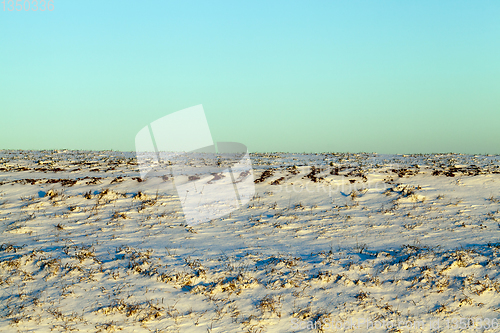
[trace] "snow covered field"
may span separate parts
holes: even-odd
[[[460,317],[465,331],[499,332],[497,321],[500,310],[500,157],[475,155],[285,154],[281,153],[251,154],[256,193],[248,204],[224,217],[193,226],[187,226],[172,178],[161,173],[168,166],[159,164],[144,182],[140,177],[134,153],[74,151],[0,151],[0,332],[49,332],[54,331],[113,332],[282,332],[315,330],[361,332],[373,331],[402,332],[460,331]],[[188,174],[197,175],[210,163],[201,154],[194,156]]]

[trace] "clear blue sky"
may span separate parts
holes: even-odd
[[[500,1],[153,1],[56,1],[53,12],[18,12],[0,11],[0,149],[97,149],[134,150],[134,136],[145,125],[169,113],[202,103],[215,141],[234,141],[246,144],[251,151],[279,151],[308,152],[339,151],[393,153],[455,152],[470,153],[500,153]]]

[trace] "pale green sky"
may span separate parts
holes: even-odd
[[[250,2],[150,1],[146,3],[115,1],[55,1],[54,12],[0,11],[0,108],[1,112],[0,149],[99,149],[134,150],[134,136],[145,125],[167,114],[202,103],[214,140],[242,142],[252,151],[287,151],[300,152],[337,151],[393,153],[453,152],[472,153],[500,153],[500,31],[500,3],[496,1],[416,1],[274,2],[254,1]]]

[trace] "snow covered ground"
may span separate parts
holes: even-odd
[[[174,183],[188,181],[190,175],[202,174],[213,161],[198,153],[186,169],[186,180],[165,176],[166,163],[159,163],[144,182],[140,177],[134,153],[77,151],[5,151],[0,152],[0,330],[7,332],[89,331],[100,332],[283,332],[315,330],[361,332],[374,331],[401,332],[472,331],[497,332],[500,307],[500,157],[476,155],[285,154],[281,153],[251,154],[256,193],[249,203],[227,216],[193,226],[186,224]]]

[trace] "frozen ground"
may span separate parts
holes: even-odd
[[[308,324],[327,331],[336,323],[337,331],[366,332],[377,328],[339,326],[352,319],[376,322],[425,322],[423,329],[384,328],[377,331],[405,332],[457,331],[452,318],[470,318],[468,331],[499,332],[495,325],[500,309],[500,205],[500,156],[459,155],[291,154],[252,154],[256,194],[246,206],[223,218],[193,226],[186,225],[171,177],[164,176],[165,164],[158,165],[145,181],[141,181],[133,153],[73,151],[0,151],[0,330],[7,332],[89,331],[94,332],[273,332],[308,331]],[[187,174],[199,175],[210,162],[201,154],[194,157]],[[430,325],[440,319],[439,327]]]

